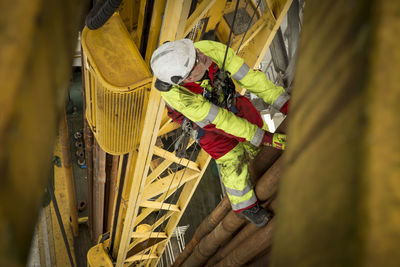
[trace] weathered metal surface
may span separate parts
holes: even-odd
[[[396,1],[308,1],[305,8],[299,57],[292,100],[291,118],[288,133],[289,139],[285,162],[285,174],[281,183],[277,218],[271,259],[274,266],[398,266],[400,262],[399,250],[400,220],[398,205],[400,198],[399,176],[400,146],[399,91],[400,78],[397,72],[400,66],[399,34],[400,30],[400,3]]]
[[[78,20],[81,16],[80,10],[88,1],[17,0],[10,4],[6,1],[1,1],[0,18],[1,16],[0,53],[0,77],[2,84],[0,103],[1,112],[0,121],[0,165],[2,172],[0,192],[0,226],[0,266],[24,266],[44,189],[48,179],[54,143],[58,126],[58,121],[63,107],[71,71],[72,52],[75,47],[78,28]],[[15,203],[10,205],[5,203]]]
[[[66,192],[68,196],[68,204],[70,216],[70,221],[72,228],[74,236],[78,236],[78,217],[77,210],[76,193],[73,173],[72,168],[70,150],[70,144],[68,130],[67,120],[65,111],[64,111],[61,118],[60,122],[59,133],[60,142],[62,153],[63,158],[62,163],[62,167],[65,173],[66,188]]]
[[[197,229],[193,237],[189,243],[185,247],[181,254],[177,258],[172,266],[179,267],[190,255],[195,247],[198,243],[204,236],[212,231],[231,209],[231,205],[229,200],[226,195],[224,198],[218,205],[210,214],[200,225]]]

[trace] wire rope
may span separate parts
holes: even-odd
[[[221,69],[222,70],[224,70],[225,63],[228,51],[230,46],[231,38],[232,35],[235,22],[238,8],[240,0],[237,0],[236,2],[235,11],[234,9],[234,14],[230,31],[227,44],[227,49],[226,47],[223,63]]]
[[[190,160],[188,160],[188,161],[181,176],[177,186],[177,190],[173,193],[172,198],[172,200],[169,204],[168,202],[168,206],[167,210],[171,207],[172,203],[173,203],[176,201],[175,197],[181,184],[183,178],[187,169],[188,163],[189,165]],[[193,155],[196,150],[197,152],[198,145],[197,147],[197,143],[195,143],[195,146],[189,158],[189,159],[192,158]],[[164,223],[167,219],[167,217],[165,217],[161,223],[160,226],[161,229]],[[154,247],[155,247],[155,243],[151,248],[149,254],[150,256],[152,252]],[[157,235],[155,239],[157,239],[159,235],[162,231],[158,231],[160,232],[157,232]],[[159,213],[157,216],[157,218],[154,223],[155,224],[157,222]],[[164,206],[164,202],[163,202],[160,209],[161,211],[163,204]],[[149,240],[149,238],[146,244],[147,245]],[[165,231],[166,225],[164,229],[163,231]],[[142,258],[144,254],[143,253],[141,258]],[[170,185],[171,185],[173,180],[172,180]],[[167,193],[165,197],[168,195]],[[153,226],[154,229],[154,224]],[[151,232],[150,235],[151,237]]]
[[[253,14],[247,26],[247,28],[242,38],[238,48],[236,52],[237,55],[239,51],[241,46],[243,43],[245,37],[251,25],[251,23],[257,11],[262,0],[259,0],[257,5],[255,9],[254,10]]]
[[[160,211],[162,210],[164,204],[167,197],[172,184],[175,179],[176,174],[178,169],[181,164],[183,158],[181,158],[178,163],[174,171],[174,175],[173,176],[163,199],[160,207]],[[155,228],[155,224],[159,218],[160,212],[159,212],[156,217],[153,224],[152,228],[149,234],[149,238],[147,240],[145,245],[143,246],[147,246],[148,242],[150,241],[151,235],[154,232]],[[165,155],[171,147],[178,139],[177,137],[169,146],[164,154],[165,157]],[[185,171],[184,171],[180,180],[177,188],[179,188],[181,180],[183,176],[190,161],[189,159],[185,167]],[[144,251],[139,260],[140,261],[142,261],[144,255],[145,255]],[[156,238],[158,238],[159,233],[158,233]],[[162,223],[162,225],[165,220],[165,218]],[[192,153],[190,157],[192,156],[193,152]],[[151,255],[151,251],[152,251],[151,249],[150,253]]]
[[[178,165],[175,170],[175,172],[172,178],[165,195],[163,199],[160,207],[160,211],[157,215],[152,226],[149,236],[144,246],[147,246],[150,240],[151,236],[155,229],[155,224],[159,218],[159,216],[161,213],[162,208],[168,195],[169,191],[174,180],[177,172],[176,172],[179,167],[179,165]],[[142,261],[143,257],[145,254],[145,252],[144,251],[147,249],[145,248],[142,255],[141,256],[139,260],[139,262]],[[178,164],[180,164],[182,160],[182,158],[181,158]],[[151,255],[151,251],[152,251],[151,249],[149,255]],[[158,238],[158,233],[157,236]],[[189,161],[188,162],[189,164]]]

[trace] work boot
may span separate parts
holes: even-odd
[[[272,213],[266,210],[258,204],[250,208],[244,210],[240,212],[246,219],[253,223],[258,227],[262,227],[266,225],[270,220],[272,217]]]

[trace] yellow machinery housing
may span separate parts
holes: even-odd
[[[110,154],[119,155],[133,151],[138,147],[151,86],[152,76],[133,41],[132,41],[126,28],[118,14],[114,14],[104,26],[96,30],[84,29],[82,36],[82,43],[84,54],[84,64],[86,95],[86,116],[97,141],[104,151]]]

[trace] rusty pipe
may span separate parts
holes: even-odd
[[[196,230],[191,241],[187,244],[182,252],[176,259],[172,266],[173,267],[177,267],[181,266],[184,261],[192,254],[193,250],[202,238],[213,230],[231,209],[231,205],[229,200],[226,195],[220,202],[217,206],[207,217],[200,225]]]
[[[242,224],[237,224],[237,228],[231,228],[232,232],[228,234],[223,227],[217,227],[208,235],[203,238],[192,254],[185,263],[185,265],[190,266],[201,266],[211,257],[215,254],[220,246],[224,243],[228,242],[232,235],[244,224],[244,220]],[[258,199],[262,201],[270,198],[276,194],[278,183],[280,176],[280,172],[282,159],[278,159],[269,169],[258,181],[255,188],[255,191]],[[228,220],[234,215],[228,216],[230,214],[235,214],[232,210],[223,221]],[[228,246],[229,251],[224,251],[227,253],[236,246],[235,242],[233,246]],[[215,262],[220,259],[221,256],[216,256],[217,258],[213,259],[212,262]],[[257,229],[251,228],[253,232]],[[245,236],[249,236],[247,232]]]
[[[65,172],[66,178],[66,182],[68,198],[68,204],[70,212],[71,224],[74,236],[78,236],[78,219],[76,199],[75,192],[75,186],[72,168],[70,152],[70,143],[69,138],[67,121],[66,114],[64,109],[62,117],[59,128],[59,135],[62,153],[63,161],[63,167]]]
[[[282,157],[279,157],[274,163],[264,174],[259,180],[255,188],[255,192],[257,197],[260,202],[263,202],[269,199],[274,196],[277,192],[279,183],[281,177],[282,163]]]
[[[258,230],[260,229],[252,223],[247,223],[225,246],[219,248],[219,249],[212,258],[208,259],[207,266],[213,266],[220,261],[225,257],[232,251],[237,247],[238,247],[247,239],[251,236]],[[265,208],[271,209],[271,201],[272,203],[276,202],[270,200],[266,202],[265,202],[261,205]],[[275,196],[274,194],[273,197]]]
[[[87,187],[88,193],[87,191],[88,219],[88,224],[89,232],[91,240],[95,239],[94,238],[93,231],[93,146],[94,140],[93,133],[91,129],[87,120],[86,113],[86,86],[84,71],[82,67],[82,87],[83,109],[83,125],[84,123],[83,132],[83,137],[85,145],[85,157],[86,169]],[[81,47],[81,66],[85,66],[84,61],[83,49]]]
[[[264,251],[271,247],[272,241],[272,231],[274,227],[274,218],[264,227],[260,228],[250,236],[244,240],[241,244],[214,266],[222,267],[231,266],[229,267],[238,266],[242,266]]]
[[[93,233],[95,241],[103,233],[104,229],[104,200],[105,194],[106,172],[106,154],[95,140],[95,151],[94,164],[93,189]]]
[[[216,252],[220,245],[228,241],[237,230],[245,224],[246,220],[238,215],[236,212],[230,211],[218,225],[215,229],[202,239],[199,243],[195,248],[193,252],[184,263],[183,266],[193,267],[196,266],[203,266],[212,255]]]
[[[115,199],[115,194],[117,186],[118,170],[119,160],[119,156],[112,156],[112,164],[110,174],[109,199],[108,197],[108,200],[107,223],[106,227],[107,231],[111,230],[112,219],[113,215],[113,211]]]
[[[271,202],[276,203],[273,200],[277,192],[281,174],[282,158],[278,158],[278,159],[258,181],[255,190],[257,197],[260,201],[267,201],[262,204],[263,208],[269,206],[269,209],[275,210],[270,205]],[[228,243],[223,247],[221,247],[213,257],[208,261],[207,265],[212,266],[225,257],[229,253],[238,246],[246,239],[254,233],[258,228],[253,224],[249,223]]]

